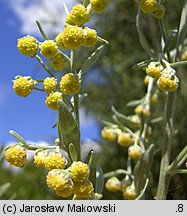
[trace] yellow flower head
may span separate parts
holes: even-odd
[[[70,95],[78,93],[80,90],[80,84],[78,79],[77,76],[72,73],[69,73],[65,75],[61,78],[60,85],[60,90],[65,94]]]
[[[186,61],[187,59],[187,51],[186,51],[182,53],[182,58],[181,56],[182,61]]]
[[[50,152],[45,159],[44,164],[45,162],[45,167],[47,170],[58,169],[64,169],[66,164],[66,160],[60,153],[54,152]]]
[[[143,115],[144,117],[148,117],[150,114],[148,110],[146,110],[146,108],[140,104],[140,105],[137,106],[134,111],[136,114],[136,115],[140,116]]]
[[[85,33],[85,38],[86,36],[85,41],[85,42],[84,46],[88,47],[93,46],[97,43],[98,38],[97,36],[97,32],[95,30],[85,27],[84,31]]]
[[[140,3],[140,8],[142,12],[147,13],[151,13],[156,10],[157,6],[157,0],[141,0]]]
[[[157,66],[156,65],[154,62],[151,62],[146,69],[146,71],[147,75],[155,79],[158,79],[162,74],[163,67],[161,65]]]
[[[157,7],[153,13],[153,16],[158,19],[162,19],[164,17],[165,13],[165,7],[162,5],[161,5],[157,6]]]
[[[101,134],[102,138],[106,140],[111,141],[111,142],[116,140],[117,139],[117,135],[113,130],[106,128],[104,128],[101,132]]]
[[[18,39],[17,47],[21,54],[22,53],[24,55],[28,56],[33,57],[35,56],[38,50],[38,42],[34,37],[30,36],[26,36]]]
[[[73,26],[69,25],[65,27],[64,32],[64,38],[63,43],[64,41],[64,46],[68,49],[74,50],[80,48],[85,42],[85,37],[83,29],[77,26]]]
[[[74,187],[74,191],[73,192],[77,197],[85,199],[89,199],[93,196],[94,192],[94,189],[92,183],[88,180],[87,180],[83,182],[79,182],[75,183]]]
[[[63,68],[64,66],[65,59],[63,55],[61,53],[57,53],[52,59],[51,64],[52,68],[57,71]]]
[[[88,165],[87,164],[80,161],[76,162],[73,162],[71,166],[69,168],[70,175],[73,181],[76,182],[83,182],[87,179],[89,178],[90,170]]]
[[[72,180],[71,180],[68,172],[64,170],[54,169],[50,171],[47,176],[47,183],[48,187],[55,191],[57,195],[64,197],[68,197],[72,194],[73,190],[73,184]]]
[[[55,40],[57,43],[57,44],[60,48],[65,50],[66,49],[64,43],[65,38],[64,37],[64,32],[59,33],[56,37]]]
[[[127,147],[132,144],[133,140],[132,136],[130,134],[126,133],[123,133],[119,134],[117,142],[118,142],[118,144],[124,147]]]
[[[172,76],[165,74],[164,74],[158,79],[157,84],[157,86],[163,91],[173,92],[176,91],[179,86],[178,83],[178,78],[174,75],[170,75]]]
[[[60,92],[51,92],[46,98],[46,102],[45,100],[47,107],[48,107],[54,110],[58,110],[58,108],[57,104],[58,100],[62,100],[62,93]]]
[[[58,47],[56,43],[52,40],[47,40],[43,42],[42,42],[40,46],[40,51],[41,55],[45,56],[43,57],[51,58],[56,55],[58,51]]]
[[[132,145],[134,146],[130,146],[128,149],[128,156],[133,159],[136,160],[137,160],[141,157],[142,153],[142,151],[141,147],[137,145]]]
[[[45,79],[44,80],[43,84],[45,92],[50,93],[56,89],[57,85],[57,79],[56,79],[53,77],[48,77]]]
[[[120,189],[121,191],[121,183],[118,178],[114,177],[110,177],[112,178],[108,179],[105,185],[105,187],[106,187],[108,191],[115,192],[119,191]]]
[[[18,96],[25,97],[27,97],[32,91],[34,87],[34,81],[30,78],[32,77],[24,76],[17,76],[15,81],[14,79],[13,82],[13,88],[15,92]]]
[[[96,12],[100,13],[104,11],[107,5],[110,0],[90,0],[92,10]]]
[[[70,24],[71,25],[83,26],[86,22],[88,22],[90,17],[89,13],[86,8],[82,5],[80,4],[76,4],[78,5],[75,5],[66,18],[66,23]]]
[[[40,167],[44,167],[45,165],[45,160],[47,155],[46,151],[45,151],[42,149],[38,149],[35,153],[34,158],[34,162],[36,166]]]
[[[135,200],[135,199],[137,196],[135,189],[133,186],[128,186],[123,193],[123,195],[124,199],[131,200]]]
[[[26,150],[23,146],[19,144],[15,144],[10,146],[5,149],[5,157],[8,162],[12,165],[18,167],[23,167],[27,161],[26,156]]]

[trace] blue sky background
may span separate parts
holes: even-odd
[[[15,0],[0,0],[0,22],[1,28],[0,39],[1,43],[0,70],[0,143],[4,144],[15,139],[9,134],[9,129],[15,130],[27,140],[31,140],[36,142],[42,140],[50,142],[57,136],[56,129],[52,129],[52,125],[57,121],[57,112],[47,108],[45,104],[45,94],[34,91],[29,97],[25,98],[18,97],[14,92],[12,88],[12,81],[16,75],[29,75],[36,79],[40,79],[46,77],[47,75],[38,64],[36,60],[24,56],[19,53],[16,46],[17,42],[17,38],[24,36],[24,35],[32,33],[32,28],[28,28],[30,32],[26,33],[27,29],[24,29],[24,23],[16,13],[10,3],[11,2],[19,2]],[[99,130],[95,121],[92,117],[86,117],[83,113],[82,118],[81,131],[82,141],[89,139],[97,139],[99,136]],[[28,20],[30,15],[28,14]]]

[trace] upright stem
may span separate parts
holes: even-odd
[[[77,123],[79,127],[79,94],[77,93],[78,94],[74,94],[73,99],[74,97],[74,110],[75,118],[77,122]],[[71,50],[71,68],[72,74],[73,72],[76,76],[77,72],[76,74],[75,63],[75,51],[73,50]]]
[[[165,200],[167,196],[167,193],[170,182],[171,177],[168,174],[168,170],[170,163],[170,155],[172,142],[173,130],[173,121],[175,104],[176,92],[172,93],[168,93],[167,98],[166,96],[165,111],[165,122],[164,139],[162,147],[161,164],[160,169],[160,173],[158,186],[157,190],[156,199],[163,200]]]

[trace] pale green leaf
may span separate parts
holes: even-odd
[[[71,142],[69,145],[69,154],[71,158],[72,161],[77,161],[78,157],[77,159],[77,155],[75,147]]]
[[[95,189],[95,193],[97,193],[101,194],[103,189],[104,181],[104,177],[102,167],[98,164],[97,163],[96,172],[96,182]]]

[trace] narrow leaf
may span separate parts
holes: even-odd
[[[131,101],[126,104],[127,107],[130,107],[139,105],[141,102],[141,100],[133,100],[135,101]]]
[[[63,2],[64,9],[67,16],[69,14],[69,10],[66,4],[64,3]]]
[[[75,147],[71,142],[69,145],[69,154],[71,158],[72,161],[77,161],[78,157],[77,159],[77,155]]]
[[[93,150],[90,150],[85,160],[85,163],[89,165],[90,168],[93,158],[93,152],[94,154]]]
[[[186,33],[187,23],[187,0],[184,1],[183,9],[181,14],[181,18],[180,21],[178,34],[176,48],[176,52],[175,59],[177,59],[178,58],[181,51],[182,51],[185,37]]]
[[[162,117],[158,117],[153,119],[152,119],[150,123],[153,124],[158,123],[164,120],[163,119]]]
[[[153,56],[153,54],[152,50],[151,50],[148,42],[144,34],[143,28],[142,25],[142,13],[140,9],[140,4],[139,2],[138,13],[136,19],[136,25],[139,37],[139,40],[141,45],[146,52],[151,56]]]
[[[150,145],[148,149],[145,151],[140,159],[136,164],[134,170],[134,177],[135,187],[138,194],[140,194],[143,189],[147,179],[149,177],[149,173],[150,173],[153,160],[154,147],[153,143],[152,145]]]
[[[102,167],[98,164],[97,163],[96,172],[96,182],[95,189],[95,193],[97,193],[101,194],[103,189],[104,181],[104,177]]]
[[[173,29],[166,40],[165,46],[163,50],[163,53],[165,53],[168,48],[169,51],[169,47],[172,42],[173,42],[178,32],[178,30],[177,29]]]
[[[45,33],[39,21],[36,21],[37,26],[41,34],[45,40],[49,40],[49,39]]]
[[[79,72],[81,75],[87,72],[90,67],[94,64],[95,64],[99,57],[104,46],[105,45],[102,45],[98,47],[88,58],[83,65],[80,71]]]
[[[120,113],[113,107],[112,106],[112,111],[119,119],[124,125],[130,127],[135,128],[139,127],[139,123],[136,122],[132,120],[126,116]]]
[[[87,7],[89,3],[89,0],[84,0],[83,3],[84,7]]]
[[[5,194],[6,193],[8,189],[11,185],[10,183],[6,183],[1,186],[0,187],[0,197],[2,197],[4,193]]]
[[[73,142],[78,158],[80,158],[80,131],[76,121],[64,102],[61,100],[58,101],[59,114],[58,121],[59,131],[62,136],[62,140],[68,150],[69,148],[69,144]]]
[[[133,69],[136,70],[144,69],[148,66],[150,62],[155,61],[157,60],[155,59],[148,59],[150,60],[145,60],[133,66]]]
[[[8,132],[12,135],[19,141],[26,146],[28,146],[28,145],[24,139],[18,134],[14,131],[12,130],[11,130]]]

